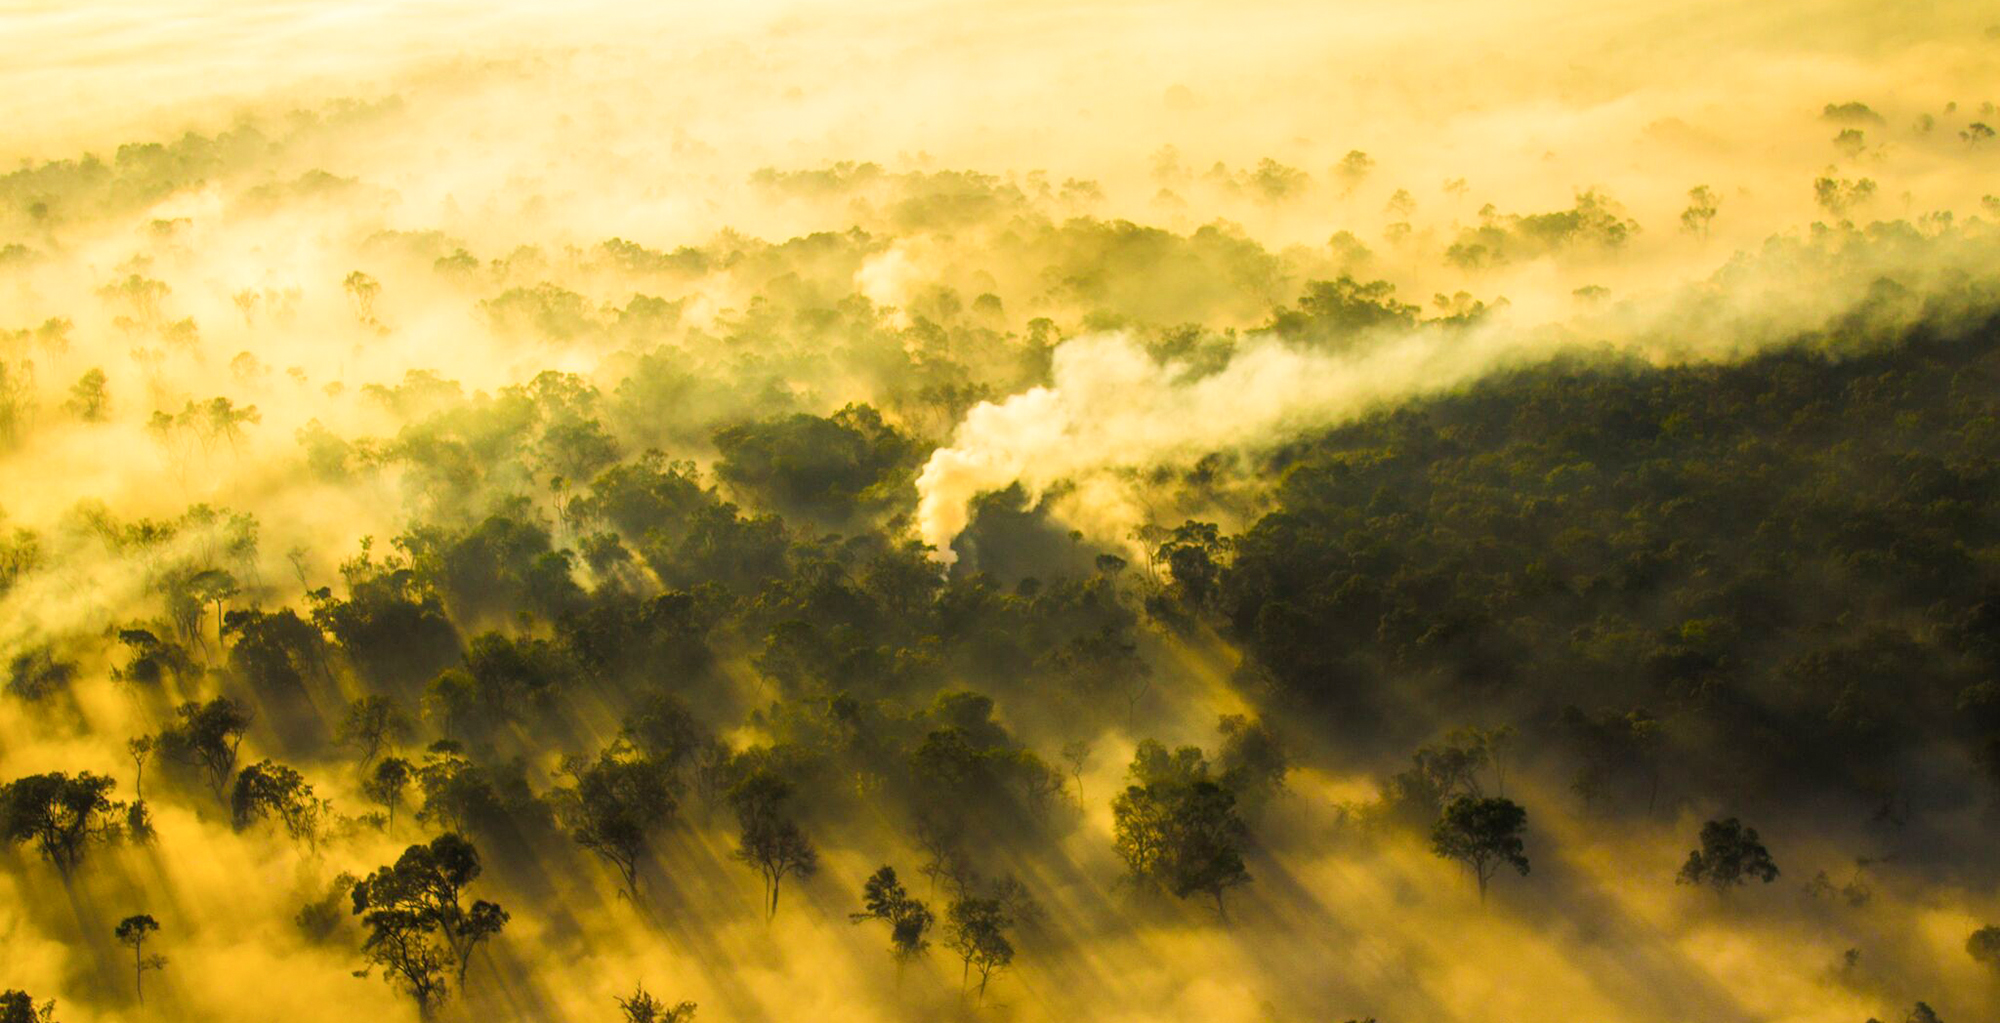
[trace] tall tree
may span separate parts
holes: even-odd
[[[765,883],[767,919],[775,916],[782,881],[785,876],[809,877],[817,870],[817,852],[798,824],[786,814],[784,805],[791,793],[791,785],[778,775],[758,769],[737,782],[730,791],[729,798],[740,824],[740,841],[734,856],[759,870]]]
[[[671,778],[665,765],[638,754],[622,740],[606,748],[595,761],[580,757],[566,758],[564,768],[574,783],[557,794],[558,812],[574,840],[618,869],[624,893],[635,902],[638,896],[638,869],[650,836],[670,822],[678,805]]]
[[[362,949],[369,958],[385,968],[385,979],[402,985],[417,1000],[420,1012],[429,1015],[446,995],[444,980],[448,969],[455,974],[460,990],[464,989],[466,971],[478,946],[502,930],[510,915],[496,903],[482,900],[464,904],[464,889],[482,872],[477,850],[461,836],[449,832],[423,844],[409,846],[393,865],[383,866],[356,884],[351,894],[354,914],[361,916],[369,934]]]
[[[1004,903],[995,898],[965,897],[954,901],[948,912],[947,945],[962,958],[962,988],[968,982],[970,971],[977,970],[981,976],[978,991],[981,1001],[992,974],[1010,965],[1014,959],[1015,949],[1005,933],[1014,923]]]
[[[147,955],[144,951],[144,945],[159,928],[157,921],[149,914],[136,914],[121,921],[114,929],[114,935],[120,943],[132,949],[134,957],[135,992],[140,1003],[144,1004],[143,987],[143,976],[146,971],[163,969],[167,961],[165,956],[158,954]]]
[[[1131,784],[1113,800],[1114,845],[1134,881],[1163,889],[1178,898],[1204,893],[1214,901],[1218,914],[1226,913],[1223,898],[1227,890],[1251,880],[1241,855],[1249,830],[1237,812],[1235,792],[1208,777],[1209,766],[1198,747],[1184,747],[1172,754],[1151,740],[1141,744],[1130,771]]]
[[[379,761],[363,783],[363,794],[372,801],[383,806],[386,814],[387,830],[393,835],[395,813],[403,798],[403,794],[415,776],[415,772],[410,762],[400,757],[391,756]]]
[[[1480,897],[1483,903],[1491,879],[1502,866],[1511,866],[1524,876],[1530,871],[1522,836],[1526,821],[1526,810],[1510,800],[1494,797],[1460,796],[1450,803],[1432,830],[1432,850],[1441,857],[1456,860],[1471,869],[1477,881]]]

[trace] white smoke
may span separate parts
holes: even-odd
[[[919,475],[919,534],[946,564],[957,560],[950,544],[968,524],[970,502],[976,495],[1018,482],[1030,490],[1120,468],[1189,461],[1211,451],[1241,447],[1363,413],[1376,404],[1458,386],[1526,350],[1529,334],[1495,325],[1463,330],[1424,328],[1395,340],[1338,353],[1303,350],[1270,335],[1253,335],[1221,371],[1191,379],[1186,363],[1157,361],[1133,338],[1119,333],[1082,336],[1060,345],[1053,354],[1053,384],[972,408],[946,448],[935,451]]]

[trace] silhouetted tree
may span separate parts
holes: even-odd
[[[1683,231],[1704,238],[1708,237],[1711,224],[1719,210],[1720,199],[1712,189],[1704,184],[1691,189],[1687,194],[1690,203],[1679,216]]]
[[[318,798],[313,787],[294,769],[267,759],[247,766],[237,775],[231,796],[232,821],[239,831],[260,820],[276,816],[292,839],[315,851],[322,837],[323,826],[330,813],[330,801]]]
[[[207,779],[218,800],[225,800],[229,782],[234,770],[238,749],[251,721],[250,713],[229,697],[219,696],[205,703],[191,701],[181,704],[176,710],[178,720],[175,725],[161,732],[157,740],[160,751],[171,759],[199,766],[206,773]]]
[[[107,386],[107,376],[101,368],[94,367],[84,373],[70,389],[70,398],[63,403],[63,410],[83,422],[102,422],[108,417],[110,404]]]
[[[73,777],[61,772],[27,776],[0,786],[0,838],[11,843],[34,842],[42,855],[66,878],[81,864],[90,846],[113,840],[119,831],[116,822],[108,819],[115,809],[107,794],[115,787],[115,780],[85,771]]]
[[[1692,851],[1677,876],[1677,883],[1708,885],[1722,895],[1754,878],[1768,884],[1777,878],[1779,871],[1755,829],[1745,827],[1734,817],[1706,822],[1700,832],[1700,848]]]
[[[1060,755],[1067,766],[1076,786],[1078,802],[1080,806],[1085,801],[1082,779],[1082,775],[1091,757],[1092,747],[1090,743],[1083,740],[1074,740],[1063,745]]]
[[[410,734],[414,727],[414,722],[400,704],[391,697],[379,694],[369,694],[356,699],[350,704],[338,736],[340,743],[358,751],[362,771],[366,773],[377,757]]]
[[[962,988],[968,980],[970,971],[976,969],[980,972],[979,997],[982,1001],[991,974],[1011,964],[1016,951],[1005,933],[1014,924],[1003,903],[993,898],[964,897],[954,901],[948,912],[947,945],[962,958]]]
[[[356,884],[351,894],[354,915],[360,915],[370,933],[363,946],[364,954],[387,971],[384,978],[401,985],[417,1000],[420,1012],[429,1015],[444,998],[446,970],[454,971],[461,991],[473,951],[503,928],[510,916],[497,904],[480,899],[465,907],[462,891],[482,872],[478,854],[472,844],[455,833],[446,833],[423,845],[410,845],[394,864],[380,868]]]
[[[863,892],[864,912],[850,914],[850,919],[857,923],[880,919],[891,926],[892,951],[899,961],[907,960],[923,953],[928,947],[927,934],[933,922],[933,914],[923,902],[910,896],[898,880],[893,867],[884,865],[865,882]]]
[[[1237,813],[1235,792],[1208,777],[1209,766],[1198,747],[1183,747],[1169,755],[1157,741],[1142,742],[1129,772],[1132,783],[1113,800],[1114,845],[1134,881],[1160,888],[1181,899],[1200,892],[1213,898],[1218,914],[1224,913],[1224,892],[1251,880],[1240,854],[1249,830]]]
[[[574,784],[558,793],[558,813],[576,842],[613,865],[619,871],[625,895],[637,900],[638,868],[650,835],[671,821],[677,806],[674,788],[664,765],[639,755],[622,740],[603,750],[595,761],[580,757],[565,758],[564,769]]]
[[[37,1005],[26,992],[18,990],[8,990],[0,993],[0,1023],[54,1023],[55,999],[50,999]]]
[[[400,757],[388,757],[380,761],[364,781],[362,786],[364,795],[385,809],[387,830],[392,834],[396,811],[403,798],[403,794],[415,776],[415,772],[410,762]]]
[[[2000,972],[2000,925],[1986,925],[1973,932],[1967,939],[1965,949],[1974,960]]]
[[[1494,797],[1459,796],[1445,808],[1443,817],[1434,826],[1431,837],[1433,851],[1439,856],[1461,862],[1473,871],[1483,903],[1489,881],[1501,866],[1512,866],[1522,875],[1529,873],[1529,861],[1525,855],[1522,834],[1526,821],[1526,810],[1510,800]]]
[[[624,1015],[625,1023],[687,1023],[692,1020],[696,1012],[697,1004],[688,1000],[669,1007],[646,991],[642,986],[638,986],[631,997],[620,997],[616,999]]]
[[[764,880],[767,899],[767,918],[775,916],[782,879],[789,874],[803,878],[811,876],[817,869],[817,852],[796,822],[785,814],[784,804],[791,794],[791,785],[779,776],[763,770],[756,770],[737,782],[729,791],[729,800],[737,815],[740,827],[739,847],[733,855],[759,870]]]
[[[148,955],[144,953],[144,944],[160,927],[152,915],[138,914],[123,919],[114,930],[114,935],[119,942],[131,948],[134,956],[135,992],[139,1002],[143,1004],[143,976],[146,971],[163,969],[167,961],[165,956],[158,954]]]

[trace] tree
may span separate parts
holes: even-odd
[[[94,367],[84,373],[70,389],[70,398],[64,402],[62,409],[79,420],[92,423],[103,422],[109,415],[109,400],[106,375],[102,369]]]
[[[1334,174],[1342,182],[1343,188],[1342,194],[1343,198],[1353,193],[1369,175],[1375,166],[1376,161],[1367,153],[1359,150],[1350,150],[1334,168]]]
[[[291,837],[316,852],[324,823],[331,810],[329,801],[317,798],[313,787],[295,770],[267,759],[246,767],[237,776],[231,797],[232,820],[237,830],[243,830],[253,823],[273,816],[277,817]]]
[[[684,1001],[670,1008],[650,994],[641,986],[637,986],[633,995],[616,999],[625,1017],[625,1023],[689,1023],[694,1017],[697,1007],[695,1002]]]
[[[639,755],[622,740],[606,748],[595,761],[580,757],[565,758],[564,768],[575,783],[558,794],[559,814],[576,842],[618,868],[627,897],[637,901],[638,865],[646,849],[649,836],[669,823],[678,805],[671,778],[662,764]]]
[[[118,833],[117,823],[108,819],[115,808],[108,795],[116,780],[85,771],[73,777],[60,772],[22,777],[0,788],[0,838],[10,843],[35,842],[40,852],[66,879],[84,858],[90,845],[111,841]]]
[[[900,963],[924,953],[928,947],[927,934],[933,922],[933,914],[923,902],[910,896],[898,880],[894,868],[884,865],[865,882],[863,892],[864,912],[850,914],[850,919],[857,924],[872,920],[886,921],[891,927],[891,950]]]
[[[1767,884],[1777,879],[1779,871],[1755,829],[1745,827],[1734,817],[1719,821],[1713,820],[1704,823],[1700,833],[1700,848],[1692,851],[1677,876],[1677,883],[1710,885],[1720,895],[1755,878]]]
[[[1223,739],[1215,764],[1221,775],[1219,780],[1254,812],[1284,784],[1284,778],[1290,767],[1289,759],[1278,739],[1264,722],[1241,715],[1222,715],[1217,724]]]
[[[145,764],[154,752],[157,744],[153,736],[141,736],[128,738],[127,750],[135,764],[135,780],[134,795],[135,801],[143,801],[143,772]]]
[[[364,781],[362,787],[365,796],[384,807],[386,815],[387,829],[392,834],[396,811],[402,800],[403,794],[411,782],[415,773],[409,761],[399,757],[388,757],[376,764],[374,769]]]
[[[478,899],[468,907],[463,904],[463,891],[482,872],[478,854],[472,844],[456,833],[446,833],[426,844],[410,845],[393,865],[382,867],[357,883],[352,891],[353,913],[362,917],[369,934],[363,945],[364,955],[385,969],[385,979],[402,985],[418,1003],[419,1011],[428,1016],[447,995],[444,979],[448,970],[454,971],[462,992],[472,953],[505,926],[510,916],[498,904]]]
[[[1446,807],[1443,816],[1432,829],[1432,850],[1441,857],[1459,861],[1473,871],[1483,903],[1489,882],[1501,866],[1512,866],[1522,875],[1529,873],[1529,861],[1525,855],[1522,835],[1526,820],[1526,810],[1509,799],[1494,797],[1459,796]]]
[[[159,750],[171,759],[199,766],[206,774],[210,785],[219,800],[224,799],[235,765],[238,749],[251,721],[250,713],[230,697],[219,696],[205,703],[186,701],[176,709],[178,723],[160,733],[157,741]]]
[[[1092,752],[1092,745],[1084,740],[1075,740],[1065,744],[1060,751],[1061,758],[1068,767],[1077,789],[1077,798],[1080,805],[1084,802],[1082,775],[1089,762]]]
[[[1199,748],[1184,747],[1169,755],[1161,745],[1149,739],[1141,745],[1129,772],[1132,783],[1113,800],[1114,845],[1134,881],[1161,888],[1180,899],[1198,893],[1210,895],[1219,914],[1226,913],[1222,896],[1229,889],[1251,880],[1240,854],[1249,830],[1236,811],[1237,797],[1231,789],[1208,778],[1208,765]]]
[[[144,953],[144,944],[160,927],[152,915],[138,914],[123,919],[114,930],[114,935],[119,942],[134,950],[135,992],[140,1003],[144,1004],[143,989],[143,976],[146,971],[163,969],[167,961],[165,956],[158,954],[148,955]]]
[[[350,901],[350,892],[359,879],[354,874],[344,871],[337,874],[327,885],[320,895],[308,898],[293,918],[294,923],[308,940],[314,943],[327,943],[341,931],[343,922],[348,916],[344,909]]]
[[[2000,971],[2000,925],[1986,925],[1975,931],[1968,937],[1965,947],[1968,954],[1976,961]]]
[[[338,737],[341,744],[355,749],[360,756],[360,765],[364,773],[385,750],[393,747],[397,741],[408,737],[414,727],[414,722],[398,701],[386,695],[370,694],[356,699],[350,704]]]
[[[27,993],[17,990],[0,991],[0,1023],[55,1023],[53,1016],[56,1004],[53,998],[37,1005]]]
[[[1683,231],[1705,239],[1709,234],[1711,224],[1719,210],[1719,197],[1709,186],[1701,185],[1692,189],[1687,193],[1689,204],[1680,215],[1680,221]]]
[[[374,326],[376,322],[374,314],[374,303],[379,295],[381,288],[380,284],[369,275],[359,270],[354,270],[343,279],[343,287],[352,301],[356,317],[363,325]]]
[[[803,878],[811,876],[817,869],[817,852],[795,821],[784,814],[784,804],[791,792],[791,784],[767,770],[756,770],[737,782],[730,790],[729,800],[738,817],[740,828],[739,846],[733,855],[759,870],[764,880],[767,899],[767,919],[775,916],[782,879],[789,874]]]
[[[426,751],[423,764],[416,771],[416,782],[425,798],[416,818],[425,823],[435,825],[446,831],[460,832],[470,829],[477,823],[491,820],[499,804],[486,771],[465,757],[459,745],[448,740],[439,740]]]
[[[148,810],[143,797],[143,774],[145,763],[156,750],[156,740],[150,736],[138,736],[127,739],[127,750],[135,764],[134,800],[127,809],[127,831],[133,839],[143,843],[151,840],[154,834]]]
[[[1014,922],[1002,901],[993,898],[965,897],[954,901],[948,912],[947,945],[962,958],[962,989],[968,980],[970,971],[976,969],[980,972],[979,997],[982,1001],[991,974],[1011,964],[1016,950],[1005,934]]]

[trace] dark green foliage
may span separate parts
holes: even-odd
[[[341,931],[345,922],[351,918],[349,907],[351,898],[350,893],[358,879],[352,873],[342,872],[334,877],[321,895],[307,900],[294,917],[294,923],[307,940],[316,944],[331,942]]]
[[[1677,883],[1698,885],[1705,884],[1723,894],[1754,879],[1768,884],[1777,878],[1779,871],[1755,829],[1745,827],[1734,817],[1718,821],[1712,820],[1705,823],[1700,832],[1700,848],[1692,851],[1677,876]]]
[[[947,945],[962,958],[962,985],[968,972],[976,969],[980,976],[978,991],[982,1000],[991,975],[1011,964],[1016,950],[1006,934],[1015,920],[1001,899],[966,896],[953,901],[947,916]]]
[[[151,631],[143,628],[122,628],[117,633],[119,641],[131,652],[131,660],[122,669],[114,669],[112,677],[148,687],[157,687],[170,676],[178,683],[195,673],[195,664],[184,647],[162,640]]]
[[[651,836],[670,822],[678,806],[671,764],[641,754],[621,742],[605,748],[595,760],[577,756],[565,757],[564,770],[573,784],[555,794],[558,813],[575,841],[618,869],[626,897],[637,900],[639,864]]]
[[[51,999],[38,1004],[26,992],[11,989],[0,993],[0,1023],[54,1023],[55,1000]]]
[[[1767,793],[1841,791],[1872,809],[1890,795],[1903,765],[1944,739],[1979,757],[2000,745],[2000,704],[1979,695],[2000,660],[1983,607],[2000,583],[1977,553],[2000,541],[2000,520],[1987,513],[2000,436],[1980,425],[2000,412],[2000,398],[1963,384],[2000,366],[1995,332],[1976,323],[1951,334],[1919,333],[1890,350],[1859,338],[1783,350],[1737,365],[1654,369],[1577,361],[1500,375],[1459,393],[1366,418],[1279,453],[1276,507],[1235,538],[1217,604],[1230,631],[1250,648],[1281,701],[1360,741],[1414,741],[1433,728],[1434,713],[1510,717],[1571,753],[1579,793],[1613,807],[1655,806],[1662,791],[1726,791],[1748,778]]]
[[[347,658],[367,681],[379,687],[392,688],[431,677],[460,659],[459,638],[436,595],[421,585],[410,568],[393,562],[378,565],[365,554],[348,566],[348,598],[338,599],[325,587],[311,593],[313,623],[336,639]]]
[[[116,785],[115,780],[85,771],[73,776],[60,772],[26,776],[0,786],[0,839],[10,844],[33,842],[39,853],[67,878],[83,861],[92,845],[107,843],[118,836],[118,826],[108,794]]]
[[[480,899],[464,905],[463,890],[482,873],[479,855],[471,843],[455,833],[445,833],[427,844],[409,846],[394,864],[380,868],[355,884],[351,892],[352,909],[369,932],[363,946],[364,955],[384,969],[385,980],[402,987],[417,1001],[420,1012],[427,1016],[446,998],[445,976],[454,973],[462,990],[473,951],[503,929],[510,916],[497,904]]]
[[[308,677],[325,672],[324,638],[317,627],[288,608],[271,614],[255,610],[230,610],[223,618],[222,631],[225,637],[234,637],[229,653],[229,668],[260,693],[275,699],[302,699]]]
[[[252,721],[248,711],[229,697],[219,696],[205,703],[188,701],[176,708],[177,723],[161,732],[157,738],[158,749],[167,758],[201,768],[218,799],[223,799],[236,763],[237,751]]]
[[[656,690],[644,697],[635,711],[625,719],[622,734],[644,757],[660,766],[670,778],[678,778],[690,767],[701,750],[714,740],[709,728],[695,717],[684,702],[672,693]]]
[[[9,666],[6,690],[11,696],[37,703],[67,690],[78,669],[74,663],[57,659],[50,647],[43,646],[15,656]]]
[[[825,418],[803,414],[718,429],[713,440],[723,457],[716,467],[718,477],[743,493],[754,496],[781,512],[840,524],[867,505],[882,502],[906,483],[918,451],[908,438],[884,422],[878,410],[866,405],[849,405]]]
[[[1171,753],[1158,743],[1149,739],[1141,744],[1129,770],[1131,784],[1113,800],[1114,844],[1133,881],[1157,887],[1179,898],[1206,893],[1221,913],[1225,891],[1251,880],[1241,855],[1249,831],[1236,811],[1236,793],[1209,777],[1209,765],[1199,749],[1185,746]]]
[[[323,829],[331,812],[329,803],[317,797],[313,787],[294,769],[266,759],[247,766],[237,774],[231,794],[230,804],[233,823],[239,832],[259,820],[277,818],[291,839],[315,849],[323,836]]]
[[[775,916],[782,879],[790,874],[804,879],[816,872],[818,864],[817,852],[798,824],[787,812],[786,804],[794,790],[790,782],[768,769],[756,768],[747,773],[730,788],[728,798],[740,824],[740,841],[734,856],[759,870],[765,885],[767,918]]]
[[[1215,761],[1221,783],[1235,793],[1246,807],[1260,807],[1282,786],[1290,766],[1289,757],[1277,738],[1263,721],[1240,715],[1224,715],[1217,724],[1223,740]]]
[[[1482,902],[1491,879],[1502,866],[1511,866],[1524,876],[1530,871],[1522,835],[1526,822],[1526,811],[1510,799],[1478,796],[1458,796],[1448,805],[1430,833],[1432,850],[1441,857],[1458,861],[1474,872]]]
[[[676,590],[645,599],[620,594],[599,597],[592,606],[565,616],[556,625],[567,655],[584,671],[599,678],[623,682],[662,676],[677,679],[699,678],[710,669],[714,658],[707,641],[714,610],[701,596]]]
[[[468,623],[501,619],[522,608],[545,618],[555,618],[580,606],[583,594],[571,576],[573,554],[554,549],[549,531],[539,524],[494,514],[464,533],[425,526],[414,528],[397,543],[409,552],[412,568],[422,585],[441,595],[457,620]]]
[[[405,791],[417,775],[416,768],[406,759],[392,756],[383,759],[374,766],[362,783],[363,794],[385,809],[385,829],[393,834],[396,810],[402,805]]]
[[[1365,332],[1414,327],[1419,320],[1419,307],[1397,301],[1393,284],[1379,280],[1364,284],[1344,274],[1334,281],[1311,281],[1298,300],[1296,311],[1281,309],[1275,314],[1269,329],[1285,337],[1320,347],[1343,348],[1355,344]]]
[[[418,820],[451,832],[464,832],[504,820],[506,811],[488,770],[466,758],[457,743],[442,739],[430,747],[416,773],[418,786],[424,797],[423,805],[417,814]]]
[[[933,914],[922,901],[910,896],[899,881],[892,867],[883,866],[865,881],[863,892],[864,912],[849,914],[855,924],[877,919],[889,923],[891,930],[891,951],[900,960],[906,960],[923,954],[929,946],[927,935],[934,921]]]
[[[350,703],[338,735],[340,743],[356,751],[363,773],[367,772],[376,759],[412,733],[415,723],[399,702],[392,697],[379,694],[368,694],[357,698]]]

